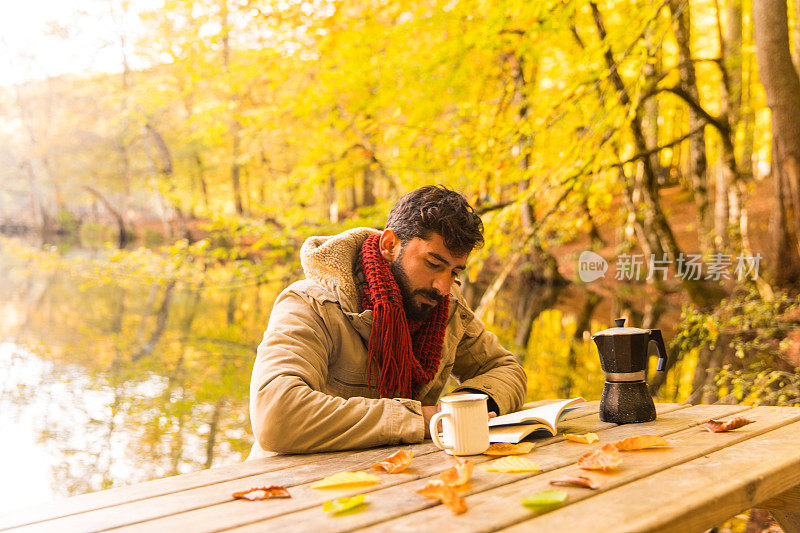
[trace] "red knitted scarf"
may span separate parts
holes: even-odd
[[[368,375],[372,384],[373,372],[378,373],[375,363],[381,369],[377,389],[382,397],[393,397],[396,393],[399,397],[412,398],[413,393],[420,386],[431,381],[435,376],[440,360],[449,308],[449,297],[445,297],[434,309],[428,319],[423,322],[408,321],[404,311],[401,292],[387,261],[380,255],[379,244],[380,236],[376,234],[367,238],[363,244],[360,256],[364,277],[362,307],[373,310],[373,321],[368,346]]]

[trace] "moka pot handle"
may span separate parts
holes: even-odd
[[[651,329],[649,335],[649,341],[655,342],[658,356],[657,371],[663,371],[666,366],[668,356],[662,334],[660,329]]]

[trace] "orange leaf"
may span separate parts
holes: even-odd
[[[661,437],[656,435],[636,435],[613,443],[616,448],[621,451],[629,451],[661,446],[671,446],[670,443],[665,440]]]
[[[584,476],[566,475],[549,481],[550,484],[557,485],[570,485],[586,487],[592,489],[596,489],[600,486],[596,482]]]
[[[458,465],[452,467],[440,473],[439,478],[444,484],[455,487],[466,484],[470,478],[474,468],[474,463],[469,460],[460,461],[457,457]]]
[[[581,469],[606,471],[616,469],[622,462],[622,456],[613,444],[607,443],[593,452],[587,453],[578,460],[577,465]]]
[[[413,457],[413,451],[400,450],[379,462],[372,465],[372,468],[377,469],[382,469],[391,474],[403,472],[409,465]]]
[[[424,488],[416,491],[418,493],[430,499],[438,499],[451,510],[455,514],[459,514],[466,511],[466,504],[464,499],[460,497],[454,488],[446,484],[440,480],[430,480]]]
[[[517,444],[505,443],[494,443],[483,453],[486,455],[496,456],[519,455],[530,453],[534,446],[534,443],[530,442],[521,442]]]
[[[264,500],[272,498],[289,498],[291,497],[288,491],[283,486],[270,486],[266,487],[262,487],[252,488],[248,490],[234,493],[231,495],[235,499],[244,499],[252,501],[260,500]]]
[[[749,420],[742,417],[737,417],[726,422],[715,420],[710,420],[709,422],[705,423],[703,427],[710,432],[724,432],[734,430],[756,421],[753,420]]]
[[[574,434],[564,434],[564,437],[568,440],[573,442],[591,444],[600,440],[596,433],[587,433],[582,435]]]

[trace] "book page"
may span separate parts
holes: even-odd
[[[489,424],[490,428],[499,426],[519,424],[527,424],[538,422],[548,427],[554,435],[558,420],[565,408],[584,401],[582,397],[575,398],[512,413],[500,416],[490,419]]]
[[[535,436],[549,437],[553,434],[543,425],[536,423],[532,424],[512,425],[499,426],[490,429],[490,443],[502,442],[513,443],[515,444],[520,442],[532,433]]]

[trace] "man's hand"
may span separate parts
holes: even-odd
[[[428,439],[431,437],[430,428],[430,420],[434,414],[440,411],[440,404],[436,403],[438,404],[434,406],[422,406],[422,413],[424,421],[424,438]]]

